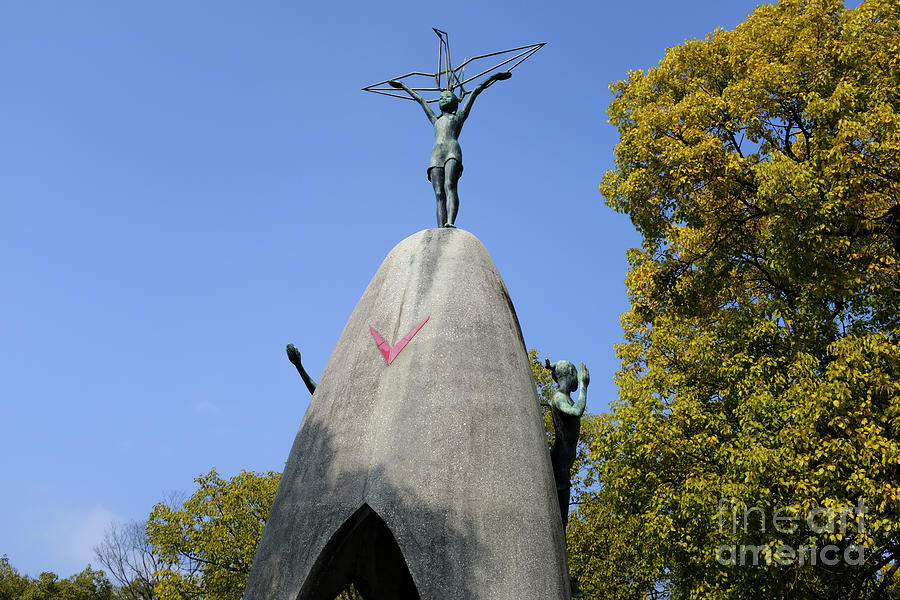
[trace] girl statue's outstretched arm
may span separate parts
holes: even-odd
[[[470,111],[476,97],[490,85],[495,81],[505,80],[511,77],[511,72],[500,72],[492,75],[484,81],[477,85],[467,96],[458,112],[458,116],[460,121],[460,125],[465,121]]]
[[[434,123],[438,117],[432,110],[422,96],[411,89],[402,81],[393,80],[388,82],[390,86],[396,89],[402,89],[405,91],[422,106],[431,123]]]

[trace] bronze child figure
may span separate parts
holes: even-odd
[[[590,380],[590,374],[584,363],[580,363],[578,369],[570,362],[564,360],[552,363],[547,359],[545,364],[557,386],[551,397],[550,404],[555,433],[553,445],[551,449],[551,461],[556,487],[564,535],[567,527],[571,487],[571,470],[575,460],[582,417],[586,408],[587,390]],[[580,590],[575,579],[570,575],[571,594],[574,599],[585,596]],[[570,394],[581,386],[577,401],[572,401]]]
[[[459,206],[457,185],[463,170],[461,150],[458,139],[463,125],[468,116],[475,98],[493,82],[511,78],[511,72],[500,72],[491,76],[474,88],[459,108],[459,98],[450,90],[442,91],[439,101],[441,111],[440,115],[436,115],[424,98],[401,81],[393,80],[388,82],[391,87],[404,90],[421,105],[434,128],[435,140],[426,177],[433,184],[437,205],[437,227],[453,227]]]

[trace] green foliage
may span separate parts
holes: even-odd
[[[129,559],[129,563],[154,564],[158,568],[151,576],[155,582],[155,598],[159,600],[239,600],[243,594],[258,544],[281,477],[278,472],[256,473],[244,471],[229,479],[224,479],[214,470],[195,479],[198,489],[180,506],[171,501],[158,503],[154,508],[147,523],[145,540],[131,531],[120,531],[120,537],[125,536],[129,543],[108,539],[104,549],[112,556],[122,559],[123,553],[112,548],[138,548],[140,560]],[[363,600],[354,586],[350,585],[336,600]]]
[[[873,597],[899,597],[900,521],[900,133],[900,4],[886,0],[869,0],[850,10],[835,0],[786,0],[760,7],[733,31],[719,31],[668,50],[659,65],[612,84],[611,121],[620,131],[615,170],[606,173],[600,187],[610,206],[629,215],[643,238],[642,247],[628,252],[630,310],[622,317],[626,341],[618,349],[620,399],[595,427],[585,485],[592,489],[570,524],[570,555],[588,597],[634,598]],[[866,563],[722,565],[716,555],[721,546],[802,547],[866,548]],[[828,532],[802,523],[790,534],[771,526],[776,510],[788,508],[803,516],[816,507],[847,512],[854,523],[860,501],[866,505],[865,529]],[[767,520],[732,529],[733,508],[757,507]]]
[[[147,537],[163,567],[157,574],[159,578],[155,593],[160,600],[188,600],[199,598],[206,600],[239,600],[244,590],[258,543],[281,476],[277,473],[258,474],[244,471],[228,480],[222,478],[213,470],[195,480],[199,489],[179,507],[160,502],[154,507],[147,525]]]
[[[80,573],[61,580],[56,574],[49,572],[42,573],[36,579],[21,575],[9,563],[8,559],[5,555],[0,558],[0,600],[112,600],[118,597],[114,589],[102,571],[96,571],[88,567]]]
[[[4,555],[0,558],[0,600],[17,600],[22,597],[28,585],[28,581],[27,577],[21,576],[9,563],[8,556]]]
[[[350,584],[346,590],[340,593],[336,600],[364,600],[361,594],[358,592],[353,584]]]

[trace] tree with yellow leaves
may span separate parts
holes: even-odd
[[[147,538],[158,567],[155,595],[161,600],[239,600],[245,587],[252,563],[281,475],[273,472],[257,473],[243,471],[229,479],[224,479],[213,469],[208,474],[195,478],[198,488],[180,507],[174,502],[160,502],[154,506],[146,527]]]
[[[660,64],[611,85],[610,122],[620,130],[614,170],[605,173],[600,188],[610,207],[630,216],[644,243],[628,253],[630,310],[622,317],[626,340],[620,347],[619,398],[591,441],[586,495],[570,526],[570,556],[588,597],[637,598],[900,598],[900,162],[900,5],[894,0],[867,0],[848,10],[839,0],[785,0],[759,6],[742,25],[669,49]]]

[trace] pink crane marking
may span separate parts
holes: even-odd
[[[424,325],[429,320],[430,316],[428,316],[417,326],[394,346],[392,347],[370,326],[370,331],[374,339],[385,359],[387,364],[390,365],[396,357],[409,342]]]

